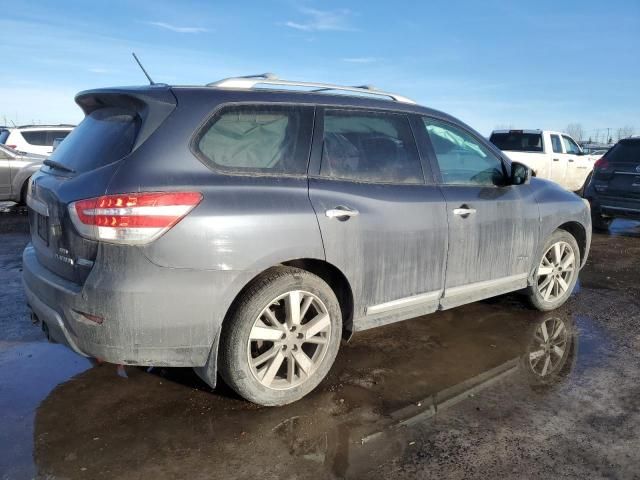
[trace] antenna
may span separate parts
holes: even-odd
[[[150,85],[155,85],[155,83],[151,78],[145,69],[136,55],[135,52],[132,52],[132,54],[135,60],[149,81]]]

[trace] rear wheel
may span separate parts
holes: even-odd
[[[220,349],[220,373],[228,385],[245,398],[255,403],[268,406],[282,405],[298,400],[314,389],[327,374],[336,357],[342,333],[341,313],[337,299],[331,288],[320,278],[306,271],[289,267],[274,268],[259,279],[244,293],[222,333]]]
[[[566,302],[574,288],[577,281],[580,264],[580,253],[575,237],[563,230],[556,230],[545,245],[544,252],[536,270],[533,284],[528,289],[528,296],[533,306],[538,309],[544,311],[556,309]]]

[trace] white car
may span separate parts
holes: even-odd
[[[74,125],[29,125],[9,129],[9,134],[4,143],[10,148],[24,152],[48,156],[52,153],[54,144],[59,139],[64,139],[73,129]]]
[[[522,163],[530,167],[536,176],[554,181],[566,189],[575,192],[582,193],[589,180],[595,161],[598,157],[585,154],[575,140],[565,133],[545,130],[494,130],[491,135],[490,141],[504,152],[514,161]]]

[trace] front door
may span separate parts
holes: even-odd
[[[444,198],[438,187],[425,182],[422,163],[419,157],[409,120],[406,115],[383,112],[326,108],[318,109],[309,177],[309,194],[320,226],[327,261],[339,268],[347,278],[353,290],[354,304],[354,331],[431,312],[437,309],[444,284],[444,267],[447,244],[447,223]]]
[[[565,152],[564,157],[566,160],[567,167],[566,182],[566,188],[572,191],[576,191],[582,188],[588,174],[588,158],[582,155],[580,148],[578,146],[570,137],[563,135],[562,140]]]
[[[507,167],[499,157],[472,132],[448,122],[423,116],[423,127],[428,137],[434,168],[439,170],[441,189],[446,200],[449,229],[449,238],[445,285],[442,307],[448,308],[525,287],[534,261],[534,248],[537,243],[539,211],[530,185],[511,186],[507,180]]]

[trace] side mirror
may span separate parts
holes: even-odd
[[[511,167],[511,185],[521,185],[530,183],[531,178],[533,174],[532,170],[527,166],[521,163],[517,162],[512,162]]]

